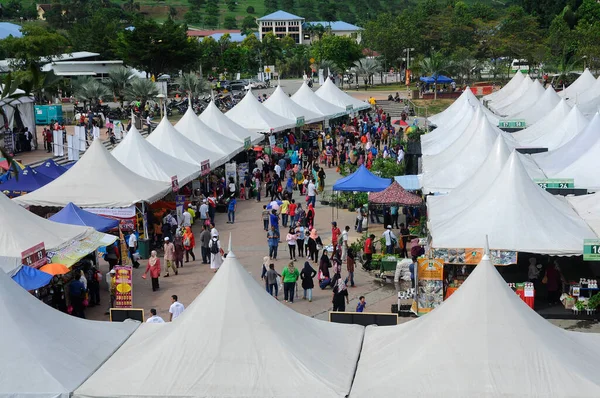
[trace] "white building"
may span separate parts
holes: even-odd
[[[302,44],[303,31],[302,28],[305,19],[280,10],[273,13],[257,19],[257,23],[259,27],[259,39],[262,40],[265,35],[271,32],[278,37],[282,38],[288,35],[294,39],[297,44]]]
[[[361,41],[361,36],[362,28],[346,22],[342,21],[317,21],[313,22],[304,22],[304,28],[306,31],[307,26],[321,26],[328,32],[336,36],[340,36],[351,37],[355,39],[359,44]],[[309,44],[313,41],[319,39],[304,32],[303,40],[303,44]]]

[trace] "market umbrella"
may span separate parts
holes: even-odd
[[[282,203],[282,201],[273,201],[269,203],[266,208],[268,210],[274,209],[278,211]]]
[[[65,274],[69,272],[69,268],[63,264],[55,263],[51,263],[43,266],[39,269],[41,271],[51,275],[60,275]]]
[[[393,205],[393,204],[409,206],[417,206],[422,204],[422,198],[414,194],[407,191],[395,181],[389,186],[389,187],[382,191],[370,194],[369,198],[369,202],[376,204]]]
[[[22,287],[26,290],[31,291],[47,285],[52,280],[53,276],[45,272],[39,270],[32,267],[26,266],[22,266],[16,274],[11,278],[16,282]]]

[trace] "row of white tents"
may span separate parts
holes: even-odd
[[[203,291],[175,322],[165,324],[111,323],[84,320],[65,315],[38,301],[4,274],[0,272],[0,316],[6,320],[0,344],[3,354],[0,364],[0,397],[58,398],[127,397],[338,397],[409,396],[432,397],[600,397],[600,376],[594,370],[599,352],[597,335],[566,331],[550,324],[524,304],[507,285],[486,256],[459,290],[429,315],[398,326],[370,327],[323,322],[300,314],[276,301],[257,284],[230,251],[219,271]]]

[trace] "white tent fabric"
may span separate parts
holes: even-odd
[[[173,126],[187,138],[196,144],[215,153],[219,153],[223,155],[220,159],[210,163],[215,167],[217,167],[226,162],[243,150],[243,144],[236,140],[225,136],[212,129],[205,124],[196,116],[191,107],[188,108],[183,117]]]
[[[225,114],[228,118],[255,133],[269,133],[270,131],[277,132],[296,127],[296,120],[288,119],[274,113],[265,107],[257,100],[250,89],[241,101]]]
[[[568,103],[572,105],[577,104],[583,104],[597,99],[600,95],[600,77],[594,80],[594,82],[589,88],[582,92],[570,97],[566,99]],[[594,112],[595,113],[597,112],[597,108]]]
[[[486,254],[457,292],[428,315],[402,325],[386,327],[367,326],[364,343],[350,397],[357,398],[404,396],[408,397],[481,398],[519,397],[524,398],[555,397],[573,397],[590,398],[600,396],[600,376],[596,370],[597,359],[600,354],[600,335],[568,331],[553,325],[532,310],[515,294],[495,268]]]
[[[208,285],[180,317],[171,323],[142,325],[123,347],[75,392],[75,398],[104,397],[257,397],[344,397],[349,393],[359,355],[364,329],[357,325],[346,325],[324,322],[303,315],[283,305],[265,292],[264,287],[256,283],[230,250],[219,271]]]
[[[197,165],[201,165],[202,161],[210,160],[211,165],[221,159],[223,155],[209,150],[196,144],[187,138],[172,125],[165,116],[154,130],[146,139],[151,144],[163,152],[171,156],[189,163]]]
[[[58,311],[42,302],[30,294],[0,270],[0,316],[2,320],[2,339],[0,339],[0,350],[2,357],[0,364],[0,397],[57,398],[66,398],[102,364],[133,332],[140,323],[132,321],[112,323],[86,320],[74,317]]]
[[[588,238],[593,239],[597,236],[566,202],[556,198],[531,180],[516,151],[514,151],[489,189],[481,194],[468,208],[451,219],[431,227],[432,247],[441,248],[481,248],[485,246],[485,236],[489,235],[491,248],[553,255],[582,255],[582,240]]]
[[[517,101],[529,88],[533,84],[533,80],[527,75],[525,75],[518,88],[511,93],[502,98],[489,103],[488,107],[496,113],[498,113],[494,110],[508,106],[513,103]]]
[[[512,137],[518,142],[529,142],[537,140],[544,135],[549,133],[562,123],[570,112],[571,108],[565,100],[561,98],[561,101],[544,117],[534,124],[522,130],[512,133]]]
[[[506,85],[499,90],[483,97],[483,100],[493,102],[491,101],[499,102],[517,90],[518,90],[522,83],[525,78],[525,74],[518,72],[511,79]]]
[[[421,148],[423,156],[429,156],[436,155],[442,152],[454,142],[471,127],[476,125],[474,118],[476,108],[469,103],[465,101],[462,108],[457,110],[453,119],[447,119],[447,122],[428,133],[421,136]]]
[[[548,86],[543,94],[538,101],[537,101],[531,106],[518,113],[509,116],[510,119],[524,119],[527,126],[531,126],[551,112],[561,100],[561,98],[554,90],[552,86]]]
[[[600,235],[600,192],[592,194],[579,196],[568,196],[566,197],[569,202],[577,212],[599,237]]]
[[[574,138],[567,144],[555,150],[544,153],[536,154],[532,156],[535,161],[549,178],[573,178],[576,188],[586,188],[592,190],[596,190],[600,189],[600,176],[596,171],[600,166],[600,115],[596,114],[585,130]]]
[[[543,87],[537,79],[535,79],[525,92],[521,96],[505,106],[499,107],[493,104],[491,106],[492,110],[497,114],[505,116],[516,114],[527,110],[533,107],[533,105],[539,101],[543,95],[545,91]]]
[[[473,107],[480,107],[494,126],[497,126],[500,118],[483,105],[472,92],[468,86],[465,91],[456,99],[456,101],[443,111],[427,118],[431,123],[439,128],[451,123],[457,117],[462,110],[465,109],[465,104],[469,104]]]
[[[568,115],[559,123],[549,128],[545,133],[538,137],[533,139],[523,139],[519,133],[513,137],[518,141],[519,147],[542,148],[548,148],[548,150],[554,150],[565,145],[582,132],[586,128],[590,121],[579,111],[577,104],[570,111]]]
[[[267,108],[273,112],[285,118],[295,120],[299,118],[304,118],[305,123],[308,124],[323,121],[325,117],[322,115],[307,109],[303,108],[291,99],[283,90],[280,85],[275,90],[267,100],[262,104]]]
[[[322,115],[327,119],[330,119],[342,116],[347,114],[345,107],[337,106],[326,101],[317,96],[313,90],[304,82],[296,92],[292,95],[291,99],[300,106],[306,109]]]
[[[498,136],[504,136],[503,132],[491,124],[482,111],[478,107],[469,127],[466,128],[464,133],[445,149],[436,155],[423,157],[423,189],[425,193],[438,192],[449,192],[461,184],[472,175],[473,175],[485,160],[492,148]]]
[[[574,100],[578,103],[577,97],[585,92],[594,86],[596,80],[587,67],[582,74],[569,86],[564,90],[558,93],[562,97],[569,100]]]
[[[370,104],[363,101],[358,100],[339,89],[328,77],[323,84],[315,93],[319,97],[326,101],[344,109],[346,109],[351,106],[353,111],[358,111],[371,108]]]
[[[220,111],[214,103],[214,101],[211,101],[203,112],[198,116],[201,121],[209,127],[214,130],[225,136],[243,143],[247,137],[251,139],[252,144],[259,143],[264,137],[260,134],[248,130],[231,120]]]
[[[171,176],[177,176],[180,184],[185,185],[200,174],[200,169],[197,165],[183,161],[168,155],[152,145],[144,139],[136,128],[132,126],[127,135],[111,153],[116,159],[128,168],[136,173],[148,179],[167,182],[171,183]]]
[[[109,153],[100,140],[94,140],[83,156],[65,173],[46,185],[28,194],[14,199],[17,203],[24,205],[49,206],[65,207],[70,201],[80,207],[96,207],[117,208],[128,207],[141,201],[154,202],[165,196],[169,191],[171,187],[170,183],[152,180],[140,176],[122,164]]]
[[[4,272],[12,275],[20,268],[22,260],[22,252],[44,241],[46,250],[50,251],[61,247],[74,240],[80,239],[93,232],[94,228],[57,223],[35,215],[0,193],[0,225],[4,226],[0,230],[0,273]]]
[[[430,225],[435,225],[448,220],[469,208],[472,203],[476,201],[479,195],[489,189],[509,158],[511,151],[502,136],[498,135],[493,147],[484,162],[476,169],[475,173],[460,185],[454,189],[447,195],[443,195],[427,196],[427,204],[429,221]],[[544,174],[535,163],[524,155],[517,153],[531,178],[545,178]]]

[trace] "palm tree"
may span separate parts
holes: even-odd
[[[443,56],[441,52],[437,51],[438,52],[432,52],[428,58],[423,59],[420,63],[420,67],[422,72],[429,75],[433,76],[434,80],[434,100],[438,99],[437,98],[437,83],[439,75],[447,73],[451,65],[450,61],[445,57]]]
[[[88,101],[92,107],[97,105],[100,100],[110,96],[110,90],[103,84],[97,80],[91,77],[80,77],[74,81],[74,97],[84,102],[84,107]]]
[[[179,88],[180,91],[187,93],[188,97],[194,97],[206,91],[208,87],[205,80],[202,79],[193,73],[184,73],[176,79],[175,83]]]
[[[130,101],[139,100],[141,103],[140,109],[144,109],[147,101],[157,96],[159,92],[157,86],[152,80],[148,79],[142,79],[137,77],[129,80],[129,85],[125,88],[124,93],[125,98]]]
[[[365,85],[365,90],[367,90],[367,85],[372,83],[372,79],[375,74],[380,72],[382,69],[380,62],[375,59],[371,58],[362,58],[354,63],[354,67],[352,69],[357,75],[362,77]]]
[[[131,70],[125,67],[120,67],[115,69],[110,72],[108,81],[106,83],[107,86],[111,91],[114,97],[118,99],[122,108],[124,104],[124,91],[129,81],[133,76],[133,74]]]

